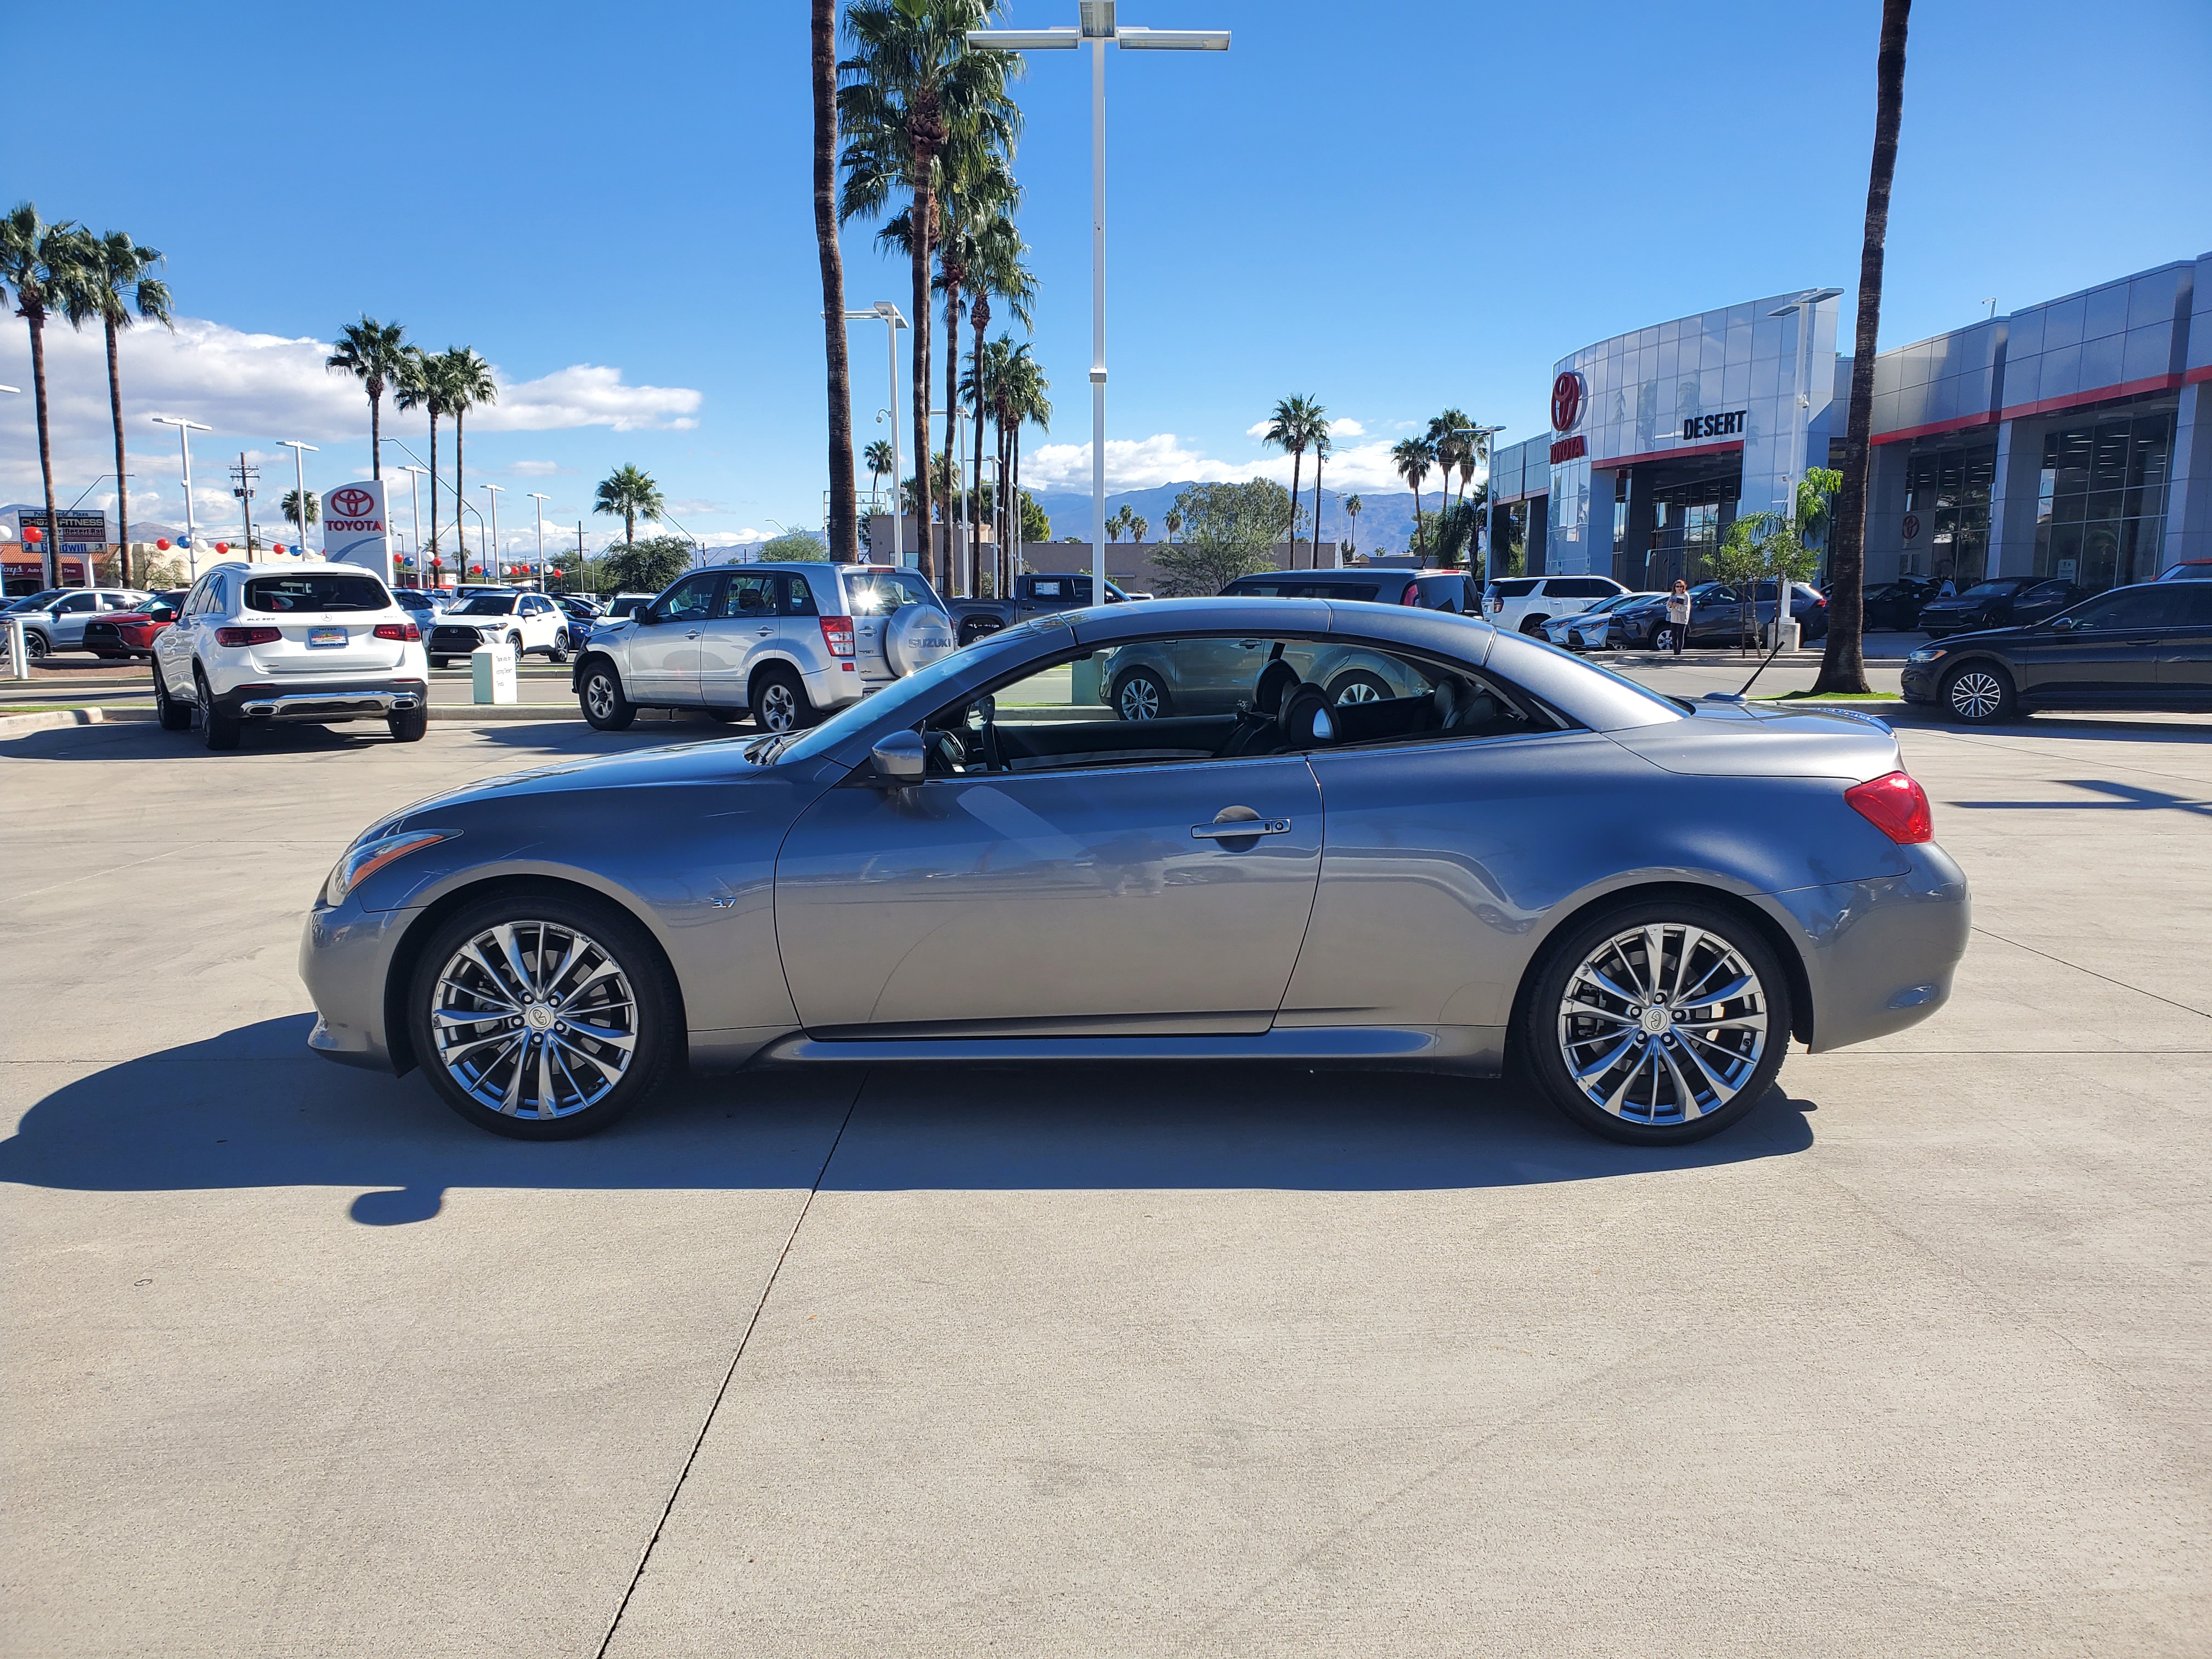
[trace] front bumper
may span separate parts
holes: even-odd
[[[240,686],[215,698],[216,713],[228,718],[310,722],[384,718],[427,707],[427,684],[419,680],[395,680],[365,684],[356,678],[316,685],[255,684]]]
[[[1908,662],[1900,672],[1900,690],[1905,701],[1915,704],[1934,704],[1938,701],[1937,684],[1939,671],[1938,663],[1915,664]]]
[[[1971,927],[1971,896],[1965,874],[1939,846],[1929,843],[1899,848],[1910,866],[1905,873],[1784,891],[1770,896],[1785,914],[1807,973],[1813,1003],[1811,1050],[1822,1052],[1878,1038],[1917,1024],[1942,1006],[1950,995],[1954,971],[1966,950]]]
[[[319,1017],[307,1041],[311,1048],[326,1058],[349,1066],[388,1072],[396,1070],[386,1025],[386,990],[394,951],[420,910],[367,911],[349,902],[311,910],[301,940],[297,967]]]

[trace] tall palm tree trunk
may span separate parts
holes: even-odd
[[[439,474],[438,468],[438,415],[434,405],[429,410],[429,451],[428,471],[431,480],[432,506],[429,553],[434,559],[439,555],[440,534]]]
[[[1910,0],[1884,0],[1877,65],[1877,118],[1863,235],[1854,359],[1841,469],[1844,479],[1835,508],[1830,556],[1830,625],[1814,690],[1827,693],[1867,691],[1863,652],[1865,518],[1874,372],[1884,269],[1887,222],[1900,129]]]
[[[959,549],[955,540],[955,520],[973,521],[961,488],[961,457],[957,441],[957,381],[961,353],[958,325],[960,318],[959,284],[950,282],[946,290],[947,391],[945,409],[945,450],[951,472],[945,516],[946,528],[948,579],[958,596],[972,597],[972,557]]]
[[[46,377],[43,341],[44,310],[26,307],[23,313],[29,326],[32,352],[35,410],[46,508],[42,548],[43,586],[49,588],[59,586],[59,543],[53,478]]]
[[[970,315],[974,331],[974,343],[970,362],[975,386],[974,416],[974,506],[970,514],[971,521],[979,526],[983,522],[982,504],[983,480],[981,468],[984,445],[986,396],[984,336],[991,315],[987,295],[979,289],[970,304]],[[980,587],[981,547],[979,539],[975,548],[975,587]],[[1002,596],[1003,591],[996,582],[994,564],[994,595]]]
[[[1291,492],[1292,511],[1288,533],[1289,556],[1291,565],[1295,565],[1296,522],[1303,455],[1303,447],[1291,449],[1294,462],[1293,484]]]
[[[915,502],[920,567],[925,580],[935,584],[938,579],[931,516],[933,485],[929,440],[932,354],[929,279],[930,244],[935,210],[931,170],[933,158],[929,145],[919,140],[915,143],[911,185],[912,370],[910,379],[913,404],[912,429],[919,453],[915,471]]]
[[[1011,542],[1013,556],[1010,569],[1010,578],[1018,578],[1024,532],[1022,512],[1019,479],[1021,458],[1021,422],[1018,416],[1012,426],[1010,444],[1012,457],[1012,483],[1010,487]]]
[[[118,490],[117,512],[119,586],[130,587],[128,515],[128,477],[119,380],[118,331],[112,317],[105,319],[106,342]]]
[[[838,236],[836,196],[838,120],[836,112],[837,59],[836,48],[836,0],[811,0],[812,179],[814,216],[823,296],[827,382],[830,504],[825,530],[830,559],[836,562],[857,562],[859,548],[848,341],[842,254]]]
[[[384,384],[380,378],[371,378],[368,388],[372,407],[372,478],[380,482],[380,400],[384,389]]]

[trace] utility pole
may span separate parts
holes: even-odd
[[[246,558],[250,563],[252,559],[252,539],[251,514],[251,501],[255,493],[252,486],[258,477],[258,469],[248,465],[246,452],[240,452],[238,465],[229,471],[235,481],[234,495],[241,503],[245,525],[244,548]]]

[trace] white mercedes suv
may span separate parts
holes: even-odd
[[[356,567],[316,562],[220,564],[198,577],[173,625],[155,635],[153,678],[158,720],[163,730],[187,731],[198,719],[209,749],[234,750],[246,721],[324,723],[363,719],[385,719],[394,738],[407,743],[422,738],[428,721],[428,666],[417,623],[374,573]]]
[[[793,730],[861,698],[949,653],[956,647],[949,614],[927,580],[915,570],[889,566],[795,562],[717,567],[685,574],[630,617],[599,620],[571,677],[585,719],[599,730],[625,730],[641,708],[700,708],[730,722],[750,714],[765,731]]]
[[[468,658],[483,645],[502,645],[514,652],[518,667],[524,654],[538,651],[556,665],[568,662],[572,638],[569,616],[549,597],[532,592],[479,592],[464,599],[434,619],[426,645],[431,666],[444,668],[450,657]]]

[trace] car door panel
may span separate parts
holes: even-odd
[[[685,580],[641,613],[624,648],[624,665],[627,694],[635,702],[694,708],[701,703],[702,637],[706,620],[715,607],[723,580],[720,573],[702,573]]]
[[[1319,872],[1322,833],[1320,793],[1304,759],[1292,757],[1059,772],[966,774],[897,790],[854,785],[830,790],[794,823],[777,860],[776,925],[787,981],[803,1024],[816,1035],[1240,1033],[1267,1029],[1296,963]],[[1227,841],[1198,836],[1227,809],[1246,808],[1273,832]]]
[[[2067,706],[2147,702],[2157,699],[2160,656],[2166,618],[2154,589],[2123,589],[2067,613],[2074,626],[2038,627],[2006,651],[2016,665],[2021,695],[2028,702]]]
[[[2184,591],[2179,595],[2177,623],[2165,630],[2160,650],[2158,678],[2161,700],[2182,708],[2212,707],[2212,583],[2174,584]]]
[[[709,708],[735,709],[747,707],[750,672],[763,653],[773,651],[781,627],[776,614],[775,586],[780,578],[770,572],[731,573],[710,616],[701,624],[699,684],[701,701]]]

